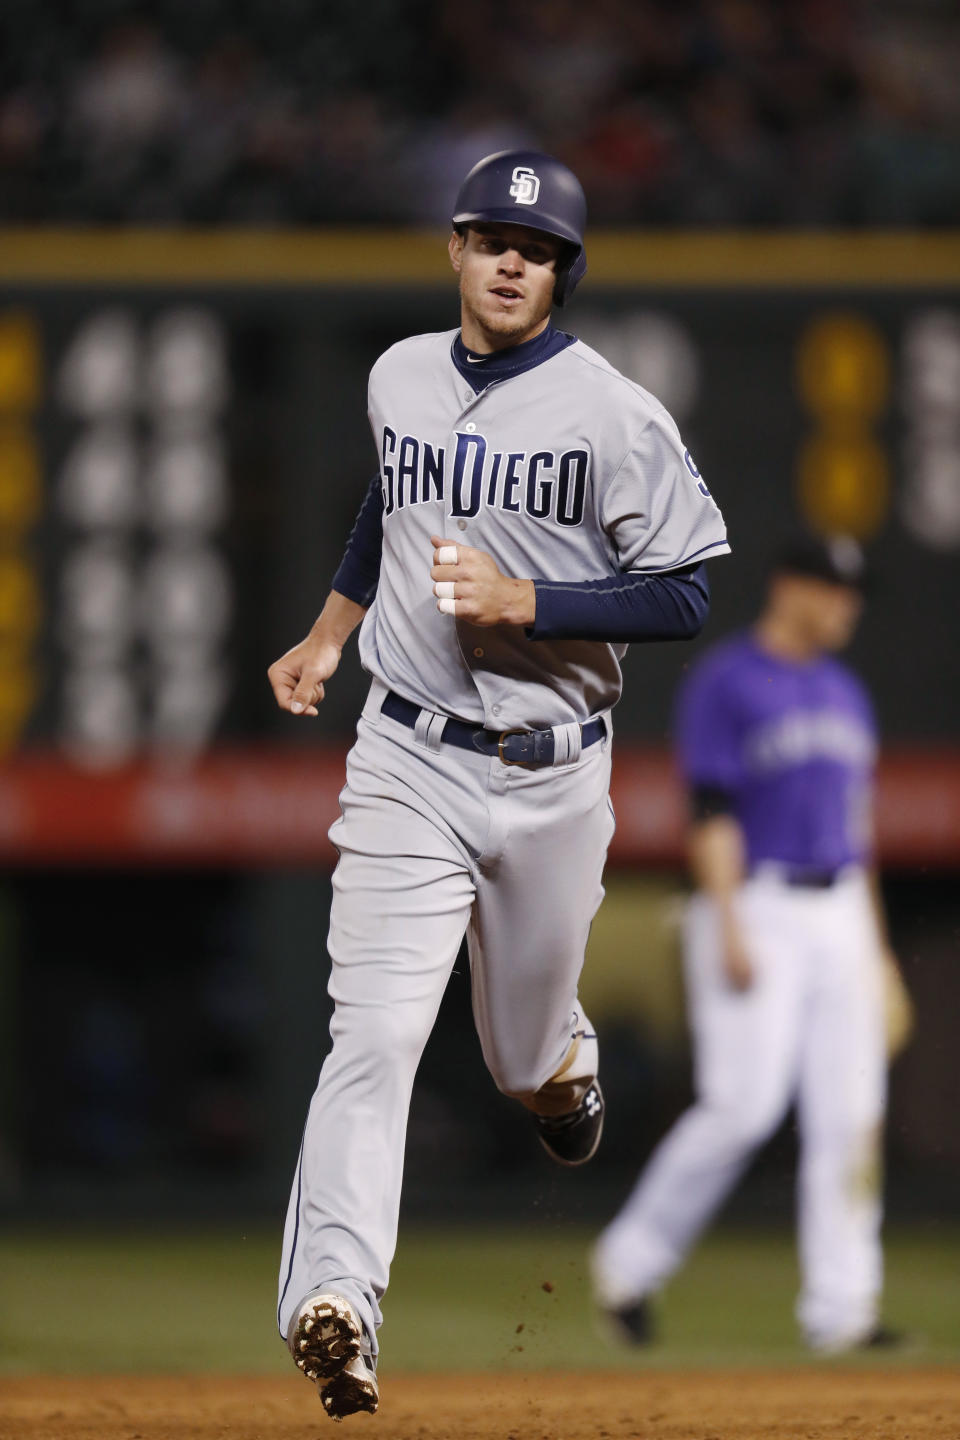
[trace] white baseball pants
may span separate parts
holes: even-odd
[[[602,1301],[618,1307],[658,1289],[678,1267],[762,1143],[777,1129],[792,1102],[796,1102],[799,1139],[798,1217],[802,1286],[796,1313],[806,1340],[817,1349],[841,1348],[865,1336],[875,1323],[882,1280],[880,1176],[880,1144],[886,1085],[882,989],[875,923],[865,876],[853,868],[826,890],[789,887],[771,866],[746,883],[739,897],[742,926],[757,973],[753,987],[743,994],[730,989],[723,976],[718,927],[711,902],[699,895],[690,902],[685,933],[685,965],[695,1063],[696,1101],[657,1147],[629,1199],[599,1240],[594,1258],[597,1287]]]
[[[376,1354],[376,1329],[396,1241],[406,1127],[414,1076],[465,931],[470,953],[474,1015],[485,1061],[499,1089],[544,1114],[574,1107],[597,1068],[596,1040],[578,1005],[577,986],[591,921],[602,898],[602,869],[613,826],[609,795],[610,737],[579,753],[579,727],[561,727],[566,764],[530,771],[441,743],[436,718],[423,711],[415,732],[378,711],[384,688],[374,683],[348,762],[341,817],[329,832],[341,855],[334,877],[329,937],[332,1046],[310,1105],[285,1227],[277,1323],[283,1336],[304,1296],[319,1288],[332,1288],[354,1304]],[[570,1057],[575,1035],[585,1036],[561,1083],[548,1084]]]

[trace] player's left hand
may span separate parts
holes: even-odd
[[[912,1036],[915,1026],[915,1013],[913,1003],[903,977],[901,968],[893,951],[885,945],[881,950],[881,961],[883,981],[885,1034],[888,1060],[892,1060],[905,1048]]]
[[[457,542],[432,535],[433,563],[430,573],[440,612],[482,627],[504,624],[532,625],[536,615],[536,594],[533,581],[504,576],[489,553]]]

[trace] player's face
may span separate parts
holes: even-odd
[[[847,585],[825,583],[820,586],[822,592],[817,601],[817,612],[823,648],[831,650],[844,649],[852,639],[862,612],[863,602],[860,592]]]
[[[811,648],[820,651],[835,651],[844,649],[851,641],[862,612],[863,602],[860,592],[851,586],[817,578],[797,575],[781,577],[780,583],[786,590],[786,600],[799,628],[803,631]]]
[[[545,328],[549,320],[561,241],[544,233],[521,225],[489,223],[470,227],[463,236],[453,232],[449,244],[451,262],[460,279],[462,335],[465,346],[480,353],[487,353],[531,339]]]

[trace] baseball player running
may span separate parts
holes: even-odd
[[[448,254],[460,287],[461,329],[413,337],[387,350],[370,372],[369,417],[380,461],[322,612],[306,638],[270,667],[269,678],[281,709],[314,716],[350,634],[361,621],[360,656],[372,679],[331,838],[338,850],[329,933],[332,1044],[309,1109],[285,1227],[278,1314],[280,1332],[332,1417],[377,1409],[377,1329],[396,1238],[406,1123],[415,1073],[464,933],[468,940],[475,1019],[484,1057],[498,1088],[528,1108],[546,1151],[563,1165],[583,1164],[597,1148],[603,1120],[596,1037],[578,1002],[578,979],[613,823],[608,797],[612,708],[621,690],[620,660],[628,641],[688,638],[699,631],[709,604],[702,562],[728,550],[722,518],[671,418],[656,400],[550,321],[584,273],[584,196],[575,175],[548,155],[520,150],[490,156],[469,172],[456,203]]]
[[[879,1166],[886,1072],[882,959],[894,967],[870,862],[871,789],[877,743],[871,704],[859,680],[830,654],[849,642],[861,611],[862,555],[853,541],[802,538],[783,551],[773,570],[765,609],[754,629],[714,647],[694,666],[679,698],[677,732],[680,761],[692,793],[691,868],[698,889],[689,907],[684,937],[697,1099],[657,1148],[627,1202],[600,1238],[592,1257],[596,1296],[625,1339],[650,1339],[649,1297],[674,1273],[753,1155],[795,1102],[800,1143],[799,1230],[802,1288],[797,1311],[802,1334],[813,1349],[833,1352],[895,1338],[877,1322],[881,1280]]]

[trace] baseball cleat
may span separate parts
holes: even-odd
[[[855,1348],[862,1350],[901,1350],[912,1347],[913,1337],[908,1335],[904,1332],[888,1326],[882,1322],[878,1322],[863,1339],[859,1341]]]
[[[644,1296],[632,1302],[619,1307],[601,1306],[601,1313],[605,1328],[614,1339],[635,1346],[649,1345],[655,1339],[652,1309],[649,1301]]]
[[[885,1351],[905,1352],[917,1348],[920,1343],[918,1336],[890,1327],[880,1320],[864,1333],[821,1340],[807,1337],[808,1348],[824,1356],[838,1356],[856,1352]]]
[[[373,1414],[377,1411],[379,1395],[375,1364],[371,1356],[362,1351],[320,1390],[320,1400],[327,1414],[337,1421],[349,1415],[362,1412]]]
[[[345,1298],[334,1293],[316,1293],[305,1299],[292,1321],[288,1335],[288,1346],[296,1364],[306,1377],[316,1383],[322,1404],[328,1415],[337,1420],[358,1412],[376,1413],[379,1397],[375,1363],[371,1356],[362,1349],[363,1329],[354,1309]]]
[[[575,1110],[559,1116],[533,1116],[541,1142],[551,1158],[567,1166],[577,1166],[588,1162],[596,1152],[602,1135],[605,1106],[599,1083],[593,1080]]]

